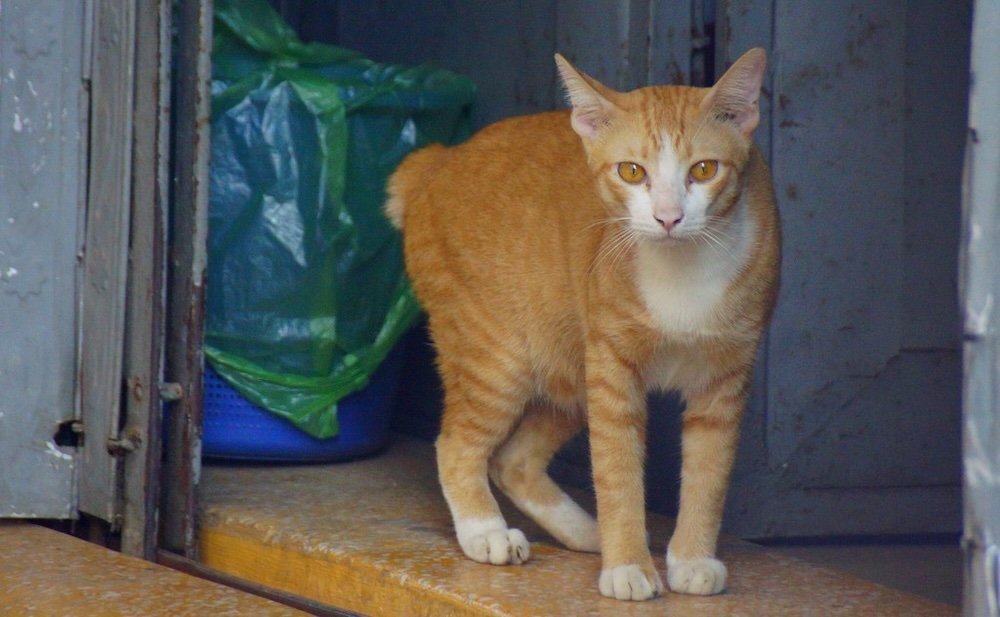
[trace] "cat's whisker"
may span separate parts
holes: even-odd
[[[604,244],[595,258],[592,264],[589,272],[592,274],[601,263],[610,259],[610,264],[613,268],[620,259],[622,254],[627,253],[629,248],[635,244],[637,237],[636,232],[631,228],[626,226],[616,229],[613,233],[609,241]]]
[[[723,240],[730,244],[736,244],[737,237],[732,233],[730,221],[721,217],[715,216],[705,216],[705,225],[701,232],[711,233],[715,238]]]
[[[634,233],[629,227],[622,227],[609,244],[608,249],[605,254],[605,258],[609,261],[609,265],[613,268],[616,264],[621,253],[626,250],[630,243]]]
[[[740,261],[738,257],[731,246],[716,235],[718,230],[712,230],[708,228],[704,228],[698,235],[705,239],[708,246],[712,246],[716,253],[722,257],[734,261]]]
[[[594,258],[588,271],[588,274],[592,274],[603,261],[606,257],[610,249],[617,237],[621,234],[621,230],[615,230],[610,241],[602,244]]]
[[[638,242],[638,233],[634,230],[630,228],[626,228],[626,233],[624,236],[623,241],[619,243],[619,247],[611,263],[612,269],[614,269],[621,260],[623,258],[630,253],[630,251]]]
[[[583,228],[585,231],[600,226],[605,226],[617,223],[625,222],[631,219],[629,216],[623,216],[619,217],[612,217],[599,220],[592,223]]]
[[[718,227],[706,226],[703,231],[711,234],[716,238],[723,240],[729,243],[735,243],[736,237],[727,230]]]

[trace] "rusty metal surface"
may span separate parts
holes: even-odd
[[[166,265],[166,213],[169,191],[169,83],[171,2],[167,0],[138,0],[136,7],[135,116],[138,120],[134,128],[129,280],[125,343],[125,429],[121,432],[125,439],[131,438],[135,448],[123,459],[123,516],[121,548],[125,553],[149,559],[155,556],[161,449],[162,406],[160,388],[163,377]]]
[[[77,331],[75,299],[85,197],[86,125],[87,98],[84,80],[85,3],[42,0],[28,3],[6,1],[0,14],[0,394],[0,517],[70,518],[75,516],[75,476],[78,459],[68,422],[75,418]],[[67,440],[58,445],[55,436],[64,422]]]
[[[162,509],[162,545],[189,557],[196,557],[195,514],[201,461],[203,340],[208,191],[209,134],[212,21],[212,1],[206,0],[179,3],[174,17],[178,45],[174,69],[173,144],[173,185],[169,221],[168,292],[167,323],[166,380],[180,384],[184,396],[167,407],[164,436],[166,446],[163,476]]]

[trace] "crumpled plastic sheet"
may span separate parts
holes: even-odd
[[[378,64],[353,51],[314,43],[303,43],[265,0],[217,0],[213,72],[210,220],[205,354],[218,373],[248,400],[287,419],[312,436],[322,438],[337,435],[336,402],[366,385],[372,373],[420,312],[402,265],[400,236],[384,218],[385,181],[406,154],[430,142],[456,143],[470,134],[470,106],[477,92],[470,80],[441,69]]]

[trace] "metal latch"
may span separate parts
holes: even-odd
[[[110,455],[117,457],[121,457],[136,450],[142,443],[142,437],[140,431],[135,428],[131,428],[118,438],[109,438],[107,445],[107,450]]]
[[[164,382],[160,384],[159,389],[160,398],[166,402],[174,402],[182,399],[184,395],[183,387],[181,384],[174,382]]]

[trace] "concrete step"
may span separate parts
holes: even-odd
[[[431,444],[398,436],[384,455],[344,464],[283,466],[239,465],[208,465],[203,469],[200,544],[203,563],[226,573],[344,609],[375,616],[481,617],[674,615],[723,617],[728,615],[781,617],[787,615],[945,617],[958,614],[958,609],[775,554],[745,542],[725,540],[720,551],[730,570],[729,590],[717,597],[694,597],[668,593],[649,602],[627,603],[601,597],[596,588],[600,565],[599,556],[565,550],[508,504],[502,504],[510,524],[522,528],[533,543],[531,560],[526,565],[501,567],[477,564],[464,557],[454,539],[450,519],[437,483]],[[650,513],[649,528],[654,553],[661,556],[673,525],[669,519]]]
[[[268,600],[213,583],[155,564],[118,553],[63,533],[25,522],[0,521],[0,615],[70,617],[116,616],[127,617],[232,616],[293,617],[307,614]]]

